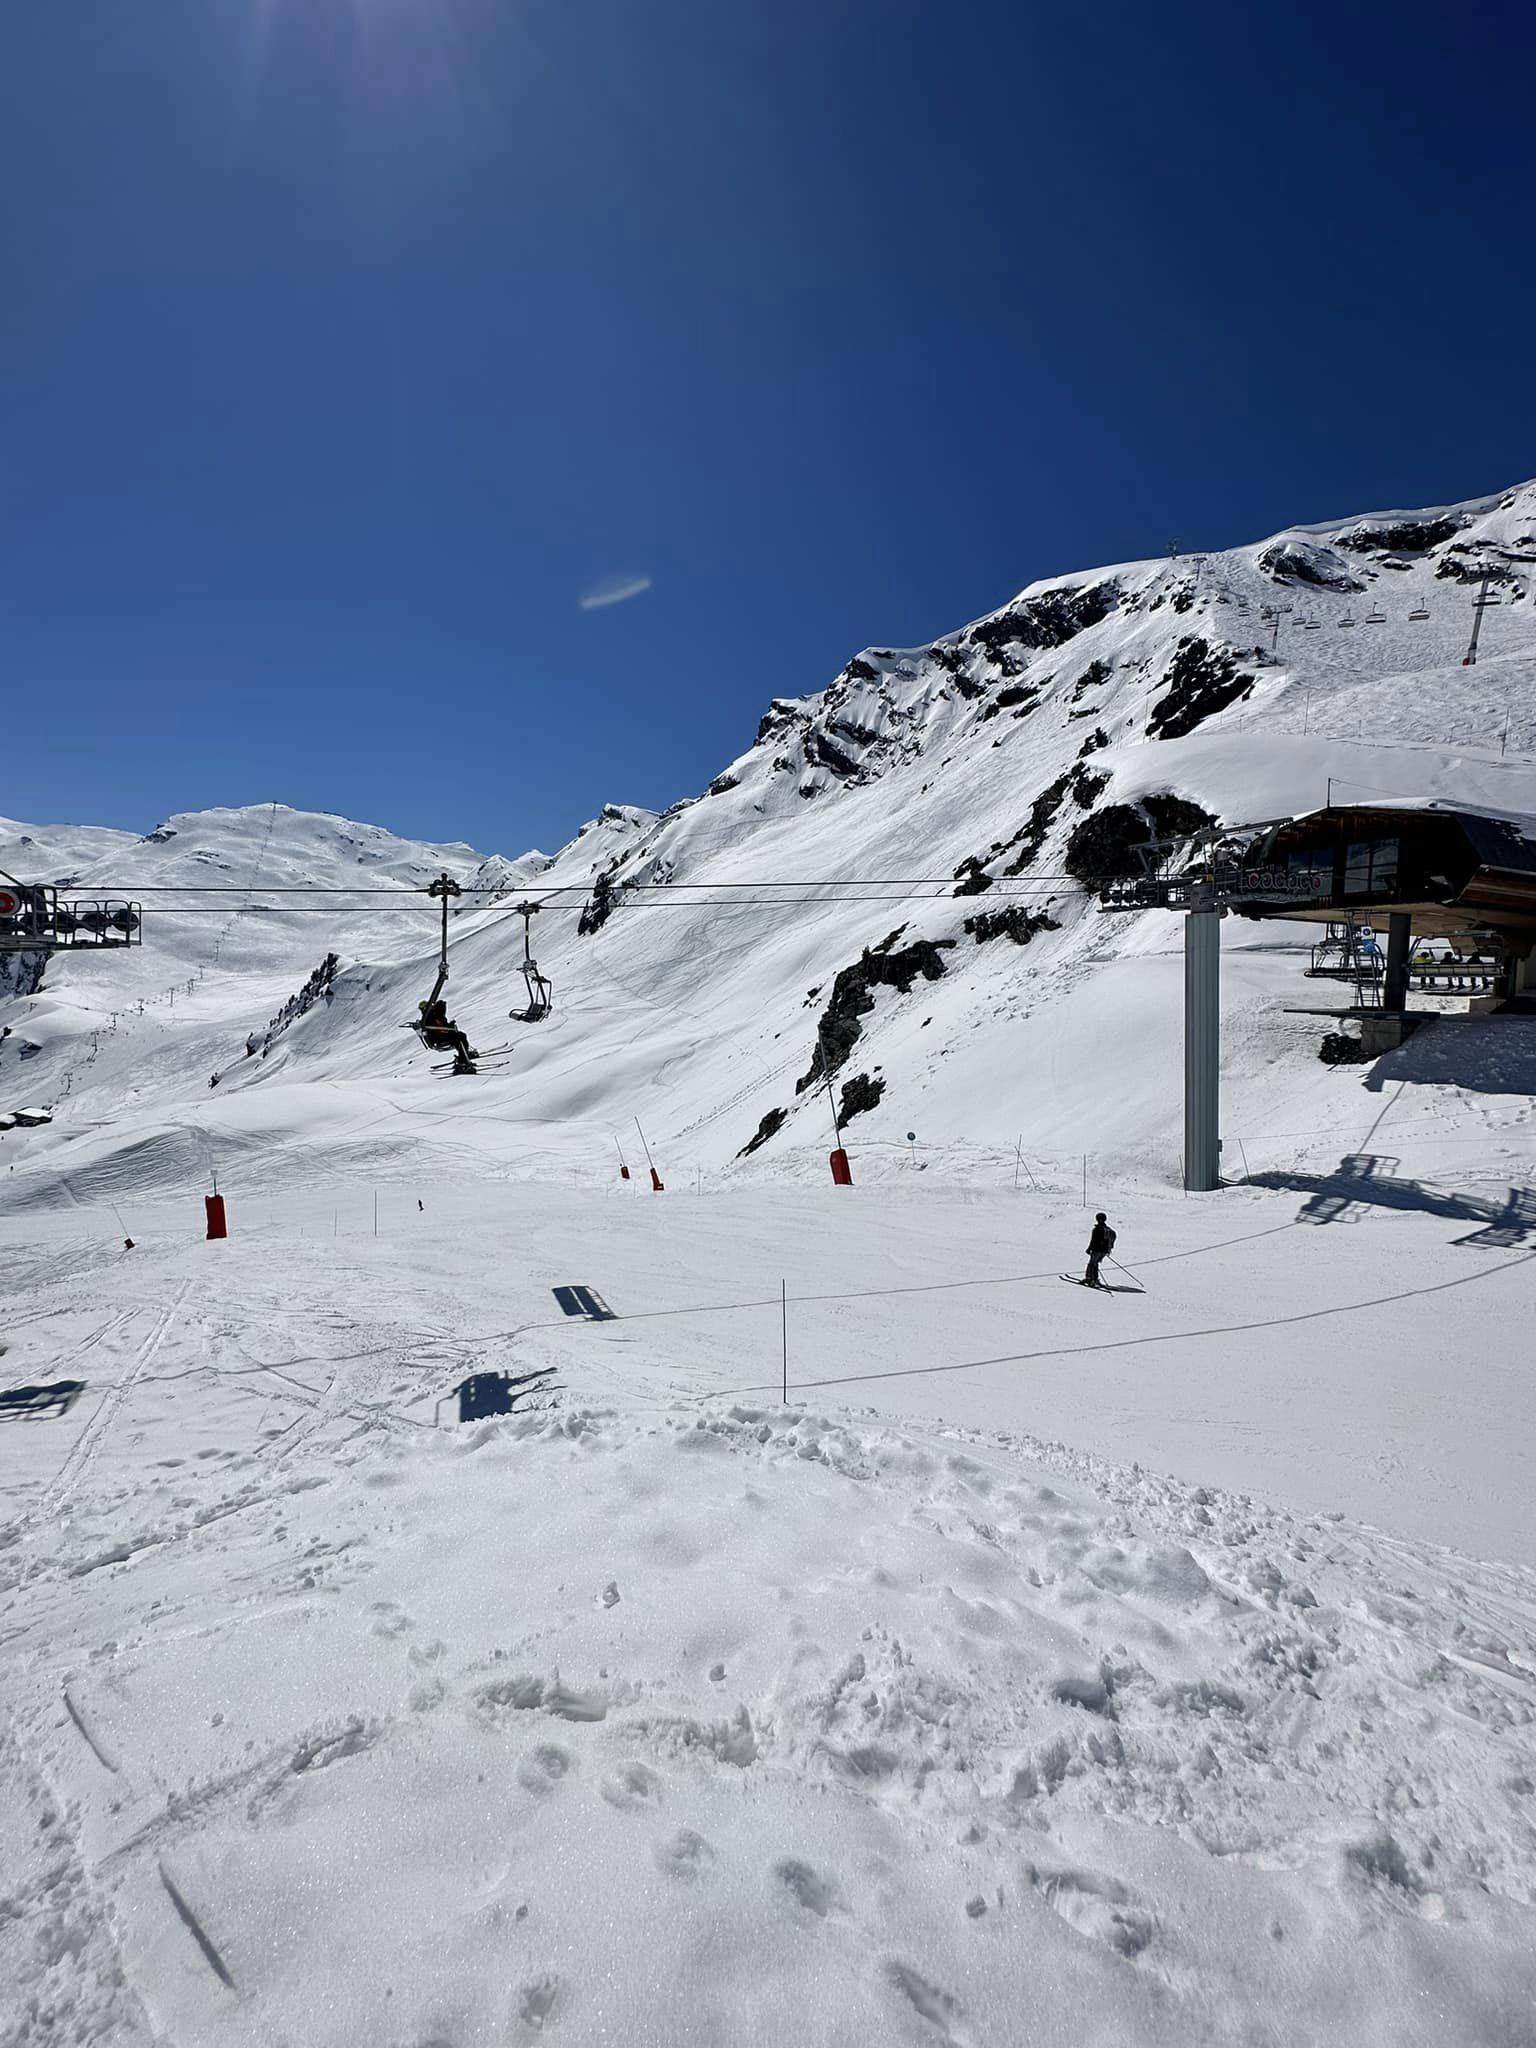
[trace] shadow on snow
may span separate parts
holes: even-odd
[[[1512,1248],[1536,1241],[1536,1189],[1511,1186],[1502,1199],[1446,1192],[1396,1172],[1399,1160],[1382,1155],[1347,1154],[1331,1174],[1269,1171],[1252,1175],[1246,1184],[1308,1194],[1296,1220],[1318,1224],[1359,1220],[1373,1207],[1422,1212],[1485,1226],[1452,1242],[1494,1249]]]

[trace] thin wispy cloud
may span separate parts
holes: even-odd
[[[648,590],[653,583],[650,575],[615,574],[599,580],[579,597],[579,606],[584,611],[593,611],[624,602]]]

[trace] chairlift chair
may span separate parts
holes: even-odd
[[[1309,978],[1323,978],[1354,982],[1358,988],[1378,983],[1384,976],[1384,956],[1373,927],[1358,925],[1353,918],[1327,922],[1325,936],[1311,948],[1311,963],[1306,972]]]
[[[1410,621],[1427,621],[1430,616],[1428,608],[1422,604],[1411,609],[1407,615]]]
[[[1375,606],[1365,615],[1364,623],[1373,624],[1378,624],[1386,622],[1386,614]]]
[[[440,955],[437,972],[429,996],[418,1004],[418,1017],[407,1027],[416,1031],[424,1047],[430,1052],[450,1052],[454,1056],[451,1071],[454,1075],[476,1075],[475,1054],[466,1035],[448,1014],[443,994],[449,975],[448,946],[448,918],[451,899],[462,894],[460,885],[445,872],[426,887],[428,895],[440,901],[442,908]]]
[[[531,950],[531,918],[543,908],[538,902],[527,901],[517,906],[517,913],[523,917],[525,928],[525,947],[522,972],[527,992],[527,1006],[522,1011],[514,1009],[508,1013],[515,1022],[532,1023],[546,1020],[552,1011],[553,988],[551,981],[541,972]]]
[[[1346,629],[1355,627],[1358,622],[1351,616],[1347,615],[1340,619],[1338,623],[1341,628]]]

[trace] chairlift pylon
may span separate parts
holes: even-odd
[[[546,1020],[552,1011],[553,985],[540,970],[531,950],[531,918],[542,909],[542,904],[530,900],[517,905],[517,913],[524,918],[524,958],[521,969],[527,991],[527,1006],[522,1011],[514,1009],[508,1013],[515,1022],[532,1023]]]

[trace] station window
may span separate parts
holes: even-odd
[[[1396,895],[1399,860],[1399,840],[1395,838],[1349,842],[1346,849],[1344,893],[1347,897],[1376,898]]]
[[[1330,848],[1313,847],[1292,847],[1287,854],[1287,872],[1309,885],[1308,894],[1319,899],[1331,898],[1333,887],[1333,857]]]

